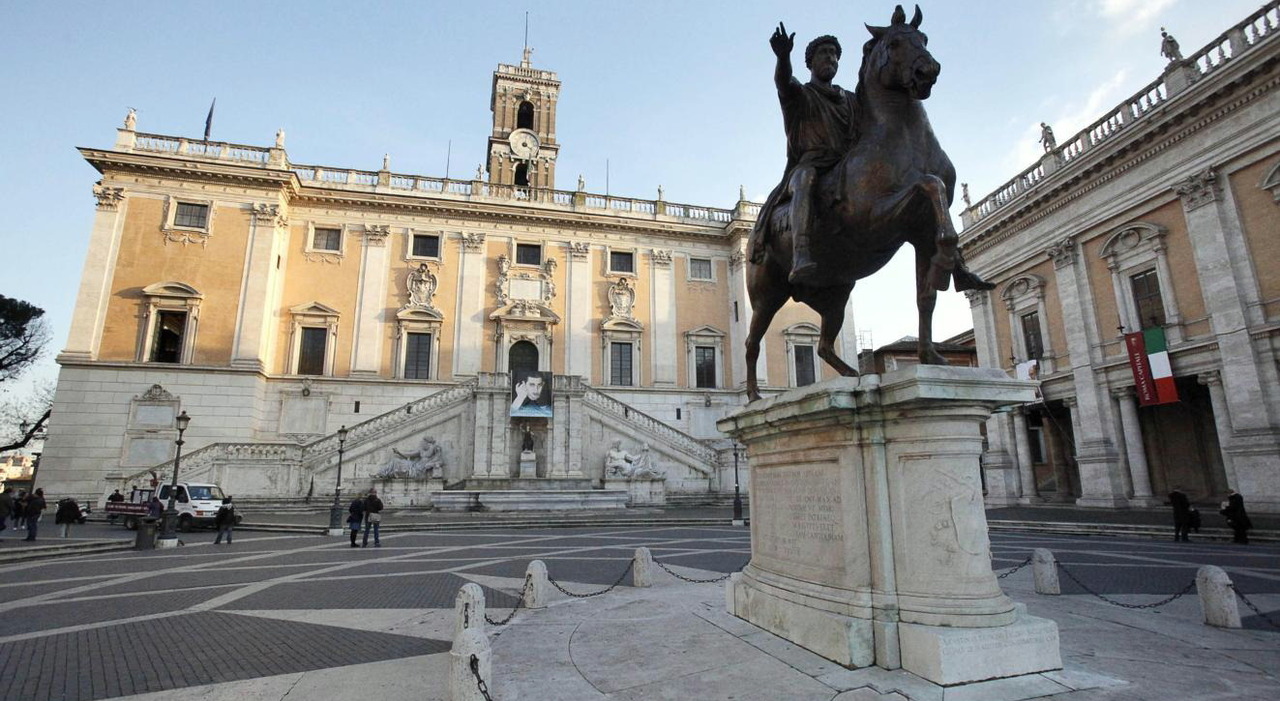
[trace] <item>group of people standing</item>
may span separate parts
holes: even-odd
[[[47,507],[43,489],[37,488],[34,492],[29,494],[24,490],[20,490],[15,497],[12,487],[5,487],[0,494],[0,531],[5,530],[11,523],[14,530],[25,529],[27,533],[25,541],[32,541],[36,540],[38,525],[41,515]]]
[[[1199,532],[1201,521],[1200,513],[1191,503],[1189,498],[1182,490],[1180,486],[1175,486],[1168,496],[1168,502],[1173,510],[1175,533],[1174,540],[1180,542],[1189,542],[1189,532],[1193,530]],[[1248,544],[1248,532],[1253,526],[1245,509],[1243,497],[1234,490],[1230,490],[1227,500],[1222,502],[1219,514],[1225,517],[1228,526],[1233,532],[1233,543]]]
[[[382,516],[383,503],[377,495],[375,489],[370,489],[366,495],[358,496],[351,502],[347,521],[350,532],[350,547],[367,547],[371,530],[374,540],[374,547],[380,547],[380,524]],[[357,545],[357,538],[363,528],[363,538],[361,543]]]

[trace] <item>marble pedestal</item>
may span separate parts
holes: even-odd
[[[520,453],[518,478],[523,479],[531,479],[537,477],[537,461],[535,452],[530,450],[525,450]]]
[[[756,402],[717,423],[720,429],[749,446],[752,508],[752,562],[731,579],[725,595],[729,612],[843,665],[901,668],[943,685],[1026,674],[1060,668],[1056,623],[1025,615],[1001,590],[993,573],[979,476],[982,441],[980,427],[994,408],[1035,399],[1032,383],[1015,380],[995,369],[918,366],[889,374],[830,380]]]

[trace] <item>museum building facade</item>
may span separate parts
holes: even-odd
[[[742,348],[750,318],[742,251],[760,205],[741,200],[727,209],[631,198],[556,187],[558,75],[531,65],[527,52],[519,65],[499,65],[493,76],[487,171],[463,180],[394,173],[387,158],[378,172],[292,163],[281,131],[269,148],[141,133],[131,111],[112,148],[81,148],[82,155],[103,177],[93,188],[97,210],[67,346],[59,355],[60,372],[40,480],[53,493],[95,497],[165,471],[173,455],[178,411],[190,415],[181,468],[183,479],[215,481],[237,497],[290,498],[333,493],[340,456],[344,455],[343,490],[366,487],[399,447],[408,450],[424,435],[434,436],[444,453],[443,485],[482,479],[512,489],[525,442],[533,440],[539,478],[599,488],[607,449],[616,440],[634,454],[649,446],[671,494],[733,493],[732,447],[714,422],[745,400]],[[776,391],[833,376],[817,359],[818,316],[792,302],[779,314],[762,352],[762,383]],[[545,372],[553,398],[550,418],[511,418],[511,373]],[[840,343],[847,358],[856,357],[851,313]]]
[[[1080,132],[1051,146],[1039,162],[962,212],[961,247],[972,269],[998,285],[990,292],[969,293],[980,363],[1040,380],[1041,400],[995,415],[988,423],[984,468],[988,505],[1059,501],[1100,508],[1163,504],[1169,491],[1179,486],[1197,501],[1217,504],[1234,488],[1252,509],[1280,512],[1280,244],[1280,38],[1280,4],[1271,2],[1194,54],[1173,57],[1158,79]]]

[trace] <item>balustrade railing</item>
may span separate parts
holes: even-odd
[[[1091,149],[1111,139],[1168,101],[1169,89],[1162,75],[1080,132],[1065,140],[1057,153],[1063,166],[1070,164]],[[1211,73],[1274,35],[1280,27],[1280,0],[1272,1],[1183,61],[1182,65],[1192,66],[1198,80]],[[980,221],[1020,196],[1046,176],[1040,163],[1019,174],[969,209],[973,222]]]
[[[665,439],[667,445],[677,448],[701,461],[708,466],[715,466],[718,462],[719,454],[717,450],[668,425],[663,422],[593,388],[588,387],[584,394],[584,401],[620,419],[634,423]]]
[[[269,162],[270,149],[246,145],[198,140],[154,134],[137,133],[133,146],[134,151],[201,157],[219,160],[226,160],[244,163],[265,164]]]

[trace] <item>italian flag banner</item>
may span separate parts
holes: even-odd
[[[1140,332],[1125,335],[1125,340],[1140,406],[1160,405],[1179,401],[1168,352],[1163,327],[1152,327]]]

